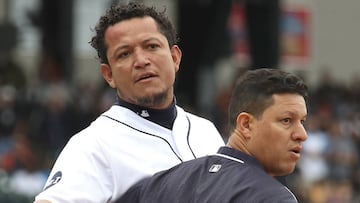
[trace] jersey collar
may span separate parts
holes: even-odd
[[[123,107],[127,108],[145,119],[146,119],[164,127],[171,130],[173,126],[175,119],[177,115],[176,105],[176,101],[175,96],[172,103],[169,108],[158,110],[160,109],[153,109],[144,107],[127,102],[123,100],[118,96],[117,97],[115,104]]]
[[[236,149],[225,146],[223,146],[218,150],[218,154],[220,154],[235,158],[241,160],[245,163],[248,163],[252,165],[260,168],[263,170],[264,170],[263,166],[260,163],[256,158]]]

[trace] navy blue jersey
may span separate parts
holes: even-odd
[[[116,203],[136,202],[145,203],[166,203],[173,202],[186,203],[188,202],[201,203],[205,202],[210,203],[226,203],[235,202],[258,203],[268,202],[269,203],[296,203],[297,201],[293,193],[277,180],[266,173],[261,165],[255,158],[237,150],[226,147],[221,147],[217,154],[200,158],[182,163],[168,170],[160,172],[151,177],[142,180],[129,189]]]

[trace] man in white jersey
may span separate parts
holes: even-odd
[[[117,90],[117,99],[115,104],[107,111],[101,115],[88,127],[72,137],[60,154],[55,163],[43,191],[35,197],[35,203],[102,203],[113,202],[119,197],[133,184],[144,177],[169,168],[184,161],[190,160],[204,155],[216,153],[217,149],[225,143],[213,124],[207,120],[184,111],[181,107],[177,106],[173,90],[176,72],[178,71],[182,54],[180,49],[176,44],[176,32],[172,24],[163,12],[159,12],[154,8],[135,3],[130,4],[112,6],[99,20],[95,28],[96,35],[92,39],[90,43],[97,51],[100,59],[102,75],[109,85]]]

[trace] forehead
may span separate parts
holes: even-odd
[[[161,34],[158,29],[156,21],[152,18],[148,16],[144,16],[146,17],[137,17],[130,19],[124,20],[113,25],[108,28],[105,33],[105,38],[107,41],[110,40],[115,40],[126,39],[126,37],[134,37],[140,35],[152,34],[161,35]]]
[[[305,100],[302,95],[296,94],[277,94],[273,95],[273,104],[266,109],[264,113],[268,112],[269,113],[273,113],[275,112],[280,114],[281,113],[292,113],[296,114],[300,116],[306,116],[307,112],[306,104]]]

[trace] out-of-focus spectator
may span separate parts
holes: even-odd
[[[11,135],[13,143],[12,147],[7,151],[5,156],[6,160],[1,163],[7,164],[3,172],[7,176],[6,183],[3,183],[7,190],[16,195],[29,198],[33,198],[39,191],[41,191],[46,180],[48,173],[46,165],[46,154],[43,141],[30,136],[28,122],[25,120],[18,120]],[[6,180],[3,177],[2,181]]]
[[[351,180],[354,173],[353,170],[357,168],[358,160],[358,153],[356,147],[350,134],[345,134],[341,127],[341,122],[337,120],[333,120],[333,122],[329,125],[329,129],[330,147],[329,145],[330,153],[329,159],[330,169],[331,169],[329,178],[335,181],[339,181],[339,182],[347,180]]]
[[[328,134],[321,130],[320,127],[318,118],[314,115],[308,117],[307,121],[307,125],[308,139],[304,142],[303,147],[302,156],[299,161],[298,166],[305,185],[308,186],[314,183],[322,180],[328,177],[330,170],[327,158],[328,158],[330,142]]]
[[[76,120],[77,115],[75,110],[77,107],[73,105],[71,92],[66,84],[62,83],[56,83],[45,87],[42,90],[42,94],[43,102],[41,110],[41,117],[38,121],[38,127],[36,134],[43,139],[47,143],[46,148],[49,150],[51,150],[53,155],[56,156],[70,138],[73,133],[75,132]]]

